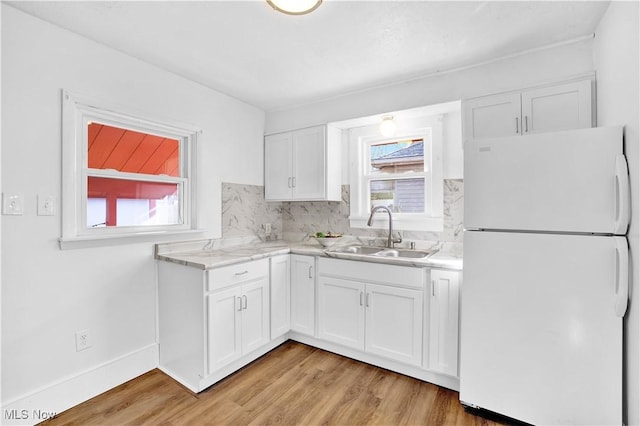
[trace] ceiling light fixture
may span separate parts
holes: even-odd
[[[266,0],[269,5],[273,7],[273,9],[285,14],[292,15],[301,15],[309,13],[313,11],[318,8],[321,4],[323,0]]]
[[[392,115],[387,115],[382,117],[382,121],[379,127],[380,132],[383,136],[388,137],[395,135],[397,127],[396,123]]]

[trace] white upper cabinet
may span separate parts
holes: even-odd
[[[265,199],[270,200],[286,200],[292,198],[292,177],[293,173],[292,169],[293,161],[293,134],[290,132],[287,133],[265,136]]]
[[[512,136],[520,133],[521,98],[519,93],[507,93],[468,100],[464,102],[465,136],[466,140],[494,137]]]
[[[470,99],[463,102],[464,133],[465,141],[487,138],[529,134],[592,127],[593,123],[592,104],[592,80],[580,81],[533,89],[499,94]]]
[[[593,127],[592,112],[591,79],[578,82],[569,83],[558,86],[529,90],[522,93],[522,113],[524,120],[524,133],[537,133]]]
[[[308,128],[265,136],[265,199],[269,201],[293,201],[297,200],[336,201],[341,201],[341,172],[342,168],[341,159],[341,130],[328,126],[316,126]]]

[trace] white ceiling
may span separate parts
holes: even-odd
[[[85,1],[77,2],[49,1],[39,2],[23,1],[7,2],[15,7],[96,41],[259,107],[267,111],[309,103],[372,87],[394,83],[432,73],[475,64],[496,58],[592,34],[609,2],[585,1],[511,1],[507,2],[481,1],[353,1],[327,0],[312,14],[301,16],[290,16],[278,13],[261,0],[243,0],[229,1],[211,0],[207,1]]]

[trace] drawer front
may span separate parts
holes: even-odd
[[[398,286],[418,289],[422,290],[425,280],[425,268],[384,264],[380,263],[326,258],[322,257],[318,259],[318,273],[321,275],[341,277],[361,282],[378,283],[389,284]]]
[[[269,273],[269,260],[267,258],[258,260],[246,262],[218,268],[207,271],[207,291],[214,291],[234,285],[258,279],[264,277],[268,277]]]

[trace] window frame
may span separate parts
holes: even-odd
[[[351,228],[361,228],[388,229],[388,216],[381,214],[375,216],[371,227],[366,225],[370,214],[370,181],[375,180],[419,178],[423,178],[425,182],[424,188],[425,192],[425,213],[412,213],[392,212],[394,230],[442,232],[444,228],[443,207],[443,165],[442,160],[443,138],[443,115],[428,117],[420,121],[420,127],[407,127],[400,133],[392,137],[383,137],[379,135],[377,126],[368,126],[350,129],[350,187],[351,212],[349,219]],[[378,174],[370,174],[370,145],[405,140],[422,139],[424,144],[425,162],[425,172],[413,172]]]
[[[63,114],[62,131],[62,185],[62,235],[59,240],[61,248],[71,248],[79,242],[96,242],[117,239],[139,239],[153,235],[197,232],[196,199],[196,164],[197,142],[201,130],[188,125],[149,118],[147,114],[130,113],[122,108],[62,90],[62,110]],[[100,227],[91,228],[86,225],[88,176],[178,184],[180,217],[182,223],[170,225],[155,225]],[[125,172],[106,169],[94,169],[88,167],[88,125],[91,121],[111,126],[176,139],[179,143],[180,172],[178,177]]]

